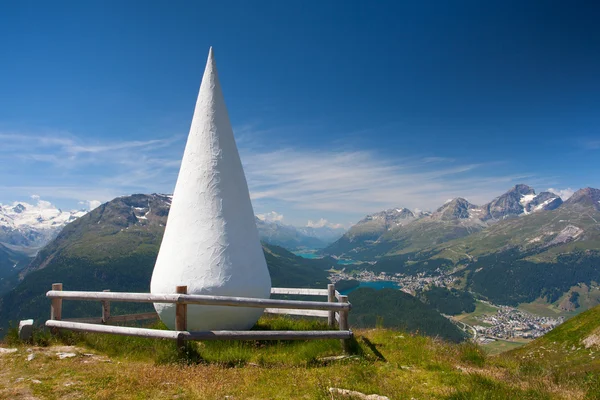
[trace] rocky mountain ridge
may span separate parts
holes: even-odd
[[[15,202],[9,205],[0,205],[0,243],[14,251],[30,256],[35,256],[37,252],[58,235],[61,230],[68,224],[85,215],[89,211],[85,210],[63,211],[46,201],[37,199],[37,203]],[[276,222],[263,220],[255,218],[261,239],[266,242],[291,249],[302,248],[322,248],[341,237],[345,230],[331,228],[327,226],[319,227],[297,227]],[[132,205],[130,218],[142,223],[151,215],[151,202],[143,203]],[[170,204],[172,196],[164,194],[154,194],[148,196],[155,196]]]
[[[366,259],[393,251],[414,250],[431,246],[472,234],[503,220],[519,217],[560,207],[563,202],[559,196],[550,192],[543,192],[536,194],[534,189],[520,183],[483,206],[474,205],[464,198],[451,199],[432,213],[428,212],[415,213],[405,208],[401,208],[379,212],[365,217],[355,225],[340,239],[326,248],[323,253],[332,255],[351,258]]]

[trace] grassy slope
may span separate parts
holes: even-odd
[[[595,355],[600,349],[600,305],[568,320],[544,336],[533,341],[527,345],[510,353],[516,357],[526,360],[536,360],[540,368],[554,368],[559,373],[581,374],[597,380],[600,373],[600,358]],[[596,335],[598,339],[596,346],[586,347],[584,341],[592,335]],[[600,398],[600,386],[597,393]]]
[[[598,377],[589,375],[589,371],[570,373],[551,365],[540,366],[533,360],[522,360],[520,356],[504,355],[490,358],[478,347],[471,344],[454,344],[386,329],[358,330],[354,357],[339,361],[324,361],[319,358],[341,354],[339,341],[285,342],[206,342],[198,344],[194,354],[199,363],[175,363],[174,343],[135,338],[125,338],[106,335],[70,335],[65,340],[79,347],[63,349],[19,346],[16,353],[0,355],[0,398],[67,398],[120,399],[224,399],[336,399],[328,391],[329,386],[388,396],[392,399],[581,399],[593,397],[599,387]],[[263,325],[280,329],[319,328],[315,323],[278,318],[261,321]],[[58,360],[57,351],[74,351],[77,357]],[[109,356],[112,362],[106,362],[106,357],[83,356],[83,352]],[[35,360],[27,362],[26,358],[29,353],[36,354]]]

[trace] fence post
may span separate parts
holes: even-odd
[[[102,300],[104,301],[101,301],[102,305],[102,322],[103,324],[107,324],[110,317],[110,301],[106,300]],[[110,292],[110,290],[109,289],[102,291],[105,292]]]
[[[53,298],[51,302],[51,314],[50,319],[53,320],[61,320],[62,318],[62,298]],[[56,283],[52,284],[52,290],[55,291],[62,291],[63,289],[63,284],[61,283]]]
[[[348,310],[339,310],[339,330],[343,330],[345,331],[349,330],[348,317]],[[348,353],[350,349],[350,343],[349,339],[341,339],[343,351],[346,353]],[[339,299],[340,303],[348,303],[348,296],[341,295]]]
[[[175,323],[177,331],[187,331],[187,304],[176,303],[176,319]],[[183,338],[180,335],[177,340],[177,347],[179,351],[183,351],[185,346]],[[187,294],[187,286],[176,286],[176,294]]]
[[[328,302],[332,303],[336,301],[335,294],[335,285],[333,284],[328,284],[327,288],[328,292]],[[328,315],[328,326],[330,327],[334,327],[336,322],[335,317],[335,311],[331,310]]]

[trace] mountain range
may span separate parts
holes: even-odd
[[[11,285],[0,298],[0,328],[6,328],[9,322],[27,318],[43,321],[47,318],[49,303],[44,294],[53,282],[62,282],[66,290],[97,290],[110,289],[114,291],[148,292],[150,280],[167,219],[171,202],[171,196],[154,194],[150,195],[137,194],[117,198],[99,207],[70,223],[20,271],[13,269],[9,279],[0,280]],[[263,249],[274,287],[302,287],[325,288],[328,283],[329,270],[337,265],[337,261],[329,257],[318,259],[306,259],[293,254],[281,247],[263,243]],[[399,322],[388,321],[389,326],[403,326],[456,341],[465,337],[458,328],[451,324],[432,307],[404,293],[397,291],[391,297],[395,304],[407,310]],[[72,317],[96,315],[98,310],[97,304],[86,302],[64,302],[64,316]],[[149,311],[152,306],[118,302],[110,304],[114,314]],[[363,310],[360,315],[365,315],[372,311],[359,295],[354,306]],[[376,319],[363,317],[361,324],[367,325]],[[367,296],[368,301],[375,301],[376,295]]]
[[[16,202],[10,205],[4,205],[0,204],[0,243],[16,251],[20,251],[29,254],[34,253],[54,238],[65,225],[84,215],[87,211],[86,210],[64,211],[55,207],[50,203],[36,197],[38,203],[32,204],[24,202]]]
[[[43,200],[36,197],[37,203],[15,202],[9,205],[0,205],[0,245],[18,254],[28,256],[35,256],[37,252],[58,235],[65,225],[85,215],[89,211],[83,210],[64,211]],[[261,240],[271,244],[281,246],[292,250],[305,248],[316,249],[325,247],[339,238],[346,231],[342,228],[332,228],[327,226],[311,227],[297,227],[284,224],[278,221],[266,221],[256,217],[256,222]],[[149,212],[148,205],[137,207],[138,217],[141,221],[145,218],[142,212]],[[0,263],[10,262],[10,257],[0,250]],[[169,199],[170,195],[159,195]]]
[[[386,255],[401,254],[420,250],[475,233],[502,221],[522,216],[558,208],[563,203],[559,196],[550,192],[535,193],[534,189],[520,183],[485,205],[477,206],[462,198],[451,199],[441,206],[434,212],[414,212],[406,208],[400,208],[383,211],[367,216],[349,229],[341,238],[324,249],[323,254],[359,260],[369,260]]]
[[[385,272],[389,274],[451,274],[460,289],[471,291],[486,299],[500,304],[515,305],[531,303],[559,313],[580,306],[580,311],[597,305],[600,301],[600,190],[592,188],[581,189],[564,202],[555,194],[544,192],[536,195],[533,189],[525,185],[518,185],[483,206],[476,206],[461,198],[451,200],[429,215],[418,216],[406,209],[386,211],[366,217],[353,227],[339,240],[323,250],[324,254],[364,260],[378,260],[372,268],[374,272]],[[579,299],[572,305],[571,298]]]
[[[517,185],[485,205],[477,206],[462,198],[451,199],[433,212],[419,212],[401,208],[388,210],[365,217],[338,240],[323,250],[324,259],[308,260],[297,257],[280,247],[265,244],[265,254],[274,282],[282,286],[322,287],[328,282],[326,270],[343,268],[331,256],[371,261],[360,266],[377,273],[412,275],[418,273],[433,276],[444,274],[452,278],[452,288],[473,293],[476,297],[500,304],[528,306],[559,313],[568,311],[572,314],[597,305],[600,301],[600,189],[583,188],[564,202],[557,195],[547,192],[537,193],[529,186]],[[5,293],[0,302],[1,319],[34,316],[46,301],[43,295],[53,281],[62,281],[68,287],[90,290],[105,289],[135,291],[146,291],[170,207],[171,196],[139,194],[117,198],[70,222],[32,259],[8,246],[0,245],[0,294]],[[293,238],[297,231],[286,230],[286,225],[257,221],[260,231],[287,232]]]

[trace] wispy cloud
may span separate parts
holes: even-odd
[[[562,200],[566,200],[572,196],[575,192],[576,191],[571,188],[561,189],[550,188],[546,190],[559,196]]]
[[[284,218],[284,215],[276,212],[274,211],[270,211],[272,212],[262,213],[256,214],[256,217],[263,221],[270,222],[282,222]]]
[[[331,223],[326,219],[322,218],[316,221],[308,220],[306,225],[307,227],[316,228],[321,228],[325,227],[335,229],[341,229],[346,228],[343,224],[337,223]]]
[[[9,167],[0,169],[0,178],[5,190],[13,196],[22,196],[40,192],[43,196],[69,200],[81,203],[91,207],[120,195],[129,194],[135,192],[172,191],[183,148],[183,136],[144,140],[89,141],[64,132],[54,132],[34,135],[2,132],[0,136],[0,163]]]
[[[600,148],[600,140],[595,138],[591,138],[587,137],[589,138],[582,138],[577,141],[578,146],[586,150],[599,150]]]
[[[325,212],[367,213],[387,208],[401,206],[412,208],[436,208],[449,197],[468,197],[477,202],[489,201],[516,182],[531,177],[531,174],[505,175],[490,175],[489,170],[493,164],[469,163],[461,164],[445,158],[431,158],[389,159],[383,158],[378,153],[366,151],[337,152],[288,149],[266,152],[248,152],[241,150],[254,204],[283,203],[298,210],[319,210]]]
[[[493,172],[500,162],[472,163],[439,156],[387,157],[376,151],[346,149],[341,151],[318,150],[299,147],[276,148],[263,140],[252,134],[252,126],[243,127],[238,143],[255,209],[265,219],[282,221],[284,213],[288,222],[300,224],[310,218],[315,226],[325,223],[329,226],[355,221],[366,214],[393,207],[433,209],[442,204],[447,198],[466,197],[475,203],[487,202],[516,183],[543,184],[546,188],[554,183],[536,179],[532,174],[500,174]],[[0,169],[1,190],[11,196],[28,196],[34,193],[47,197],[65,199],[91,207],[120,195],[157,192],[167,193],[173,191],[185,141],[183,136],[143,140],[92,142],[64,132],[41,135],[26,135],[11,133],[0,133],[0,164],[10,165],[13,169]]]

